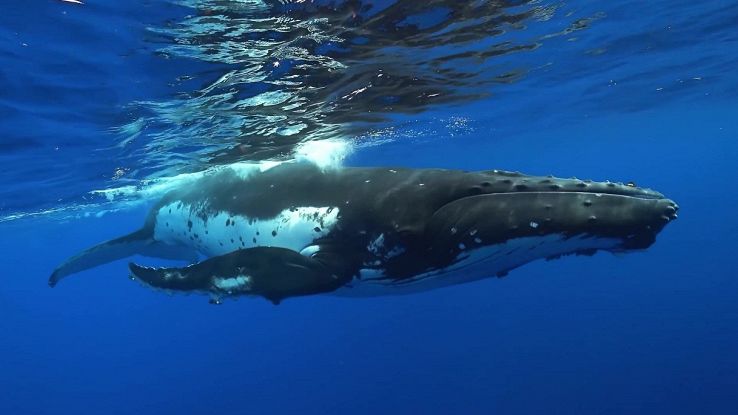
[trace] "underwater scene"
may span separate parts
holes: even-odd
[[[430,0],[43,0],[4,2],[0,27],[0,414],[613,414],[737,414],[738,408],[738,5],[736,1]]]

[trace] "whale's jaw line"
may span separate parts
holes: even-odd
[[[457,255],[460,246],[472,246],[480,244],[491,245],[522,237],[543,236],[551,234],[576,235],[590,235],[594,237],[620,239],[622,249],[643,249],[652,244],[656,236],[666,225],[677,217],[678,206],[668,198],[646,198],[614,194],[579,192],[518,192],[487,194],[463,198],[445,205],[434,213],[426,236],[434,242],[431,250],[441,257],[450,252]]]

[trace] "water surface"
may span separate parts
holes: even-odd
[[[49,0],[5,7],[0,19],[0,244],[5,282],[0,290],[0,368],[0,412],[9,414],[190,413],[559,413],[563,414],[734,413],[738,408],[738,308],[734,250],[738,133],[738,30],[738,7],[727,1],[584,2],[424,1],[87,1],[83,4]],[[214,308],[203,297],[165,296],[128,281],[124,262],[108,264],[48,290],[46,277],[59,262],[82,248],[140,227],[148,204],[182,175],[237,161],[280,161],[303,157],[349,165],[521,170],[526,173],[630,181],[660,190],[681,204],[680,217],[647,252],[619,257],[605,254],[529,264],[506,277],[409,296],[357,300],[323,297],[291,299],[276,307],[262,300],[242,300]]]

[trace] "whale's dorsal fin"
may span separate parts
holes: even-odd
[[[331,292],[345,284],[352,276],[339,255],[316,257],[308,257],[289,249],[274,247],[256,247],[236,251],[208,259],[184,268],[154,268],[144,267],[131,263],[129,267],[134,277],[152,287],[183,292],[204,292],[216,297],[247,295],[261,296],[276,304],[286,298],[291,297]]]

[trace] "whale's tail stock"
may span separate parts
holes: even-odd
[[[70,275],[104,264],[136,255],[172,259],[179,259],[193,261],[197,259],[197,253],[182,246],[168,245],[154,240],[150,229],[145,228],[130,234],[95,245],[67,259],[54,270],[48,280],[49,286],[54,287],[62,279]]]

